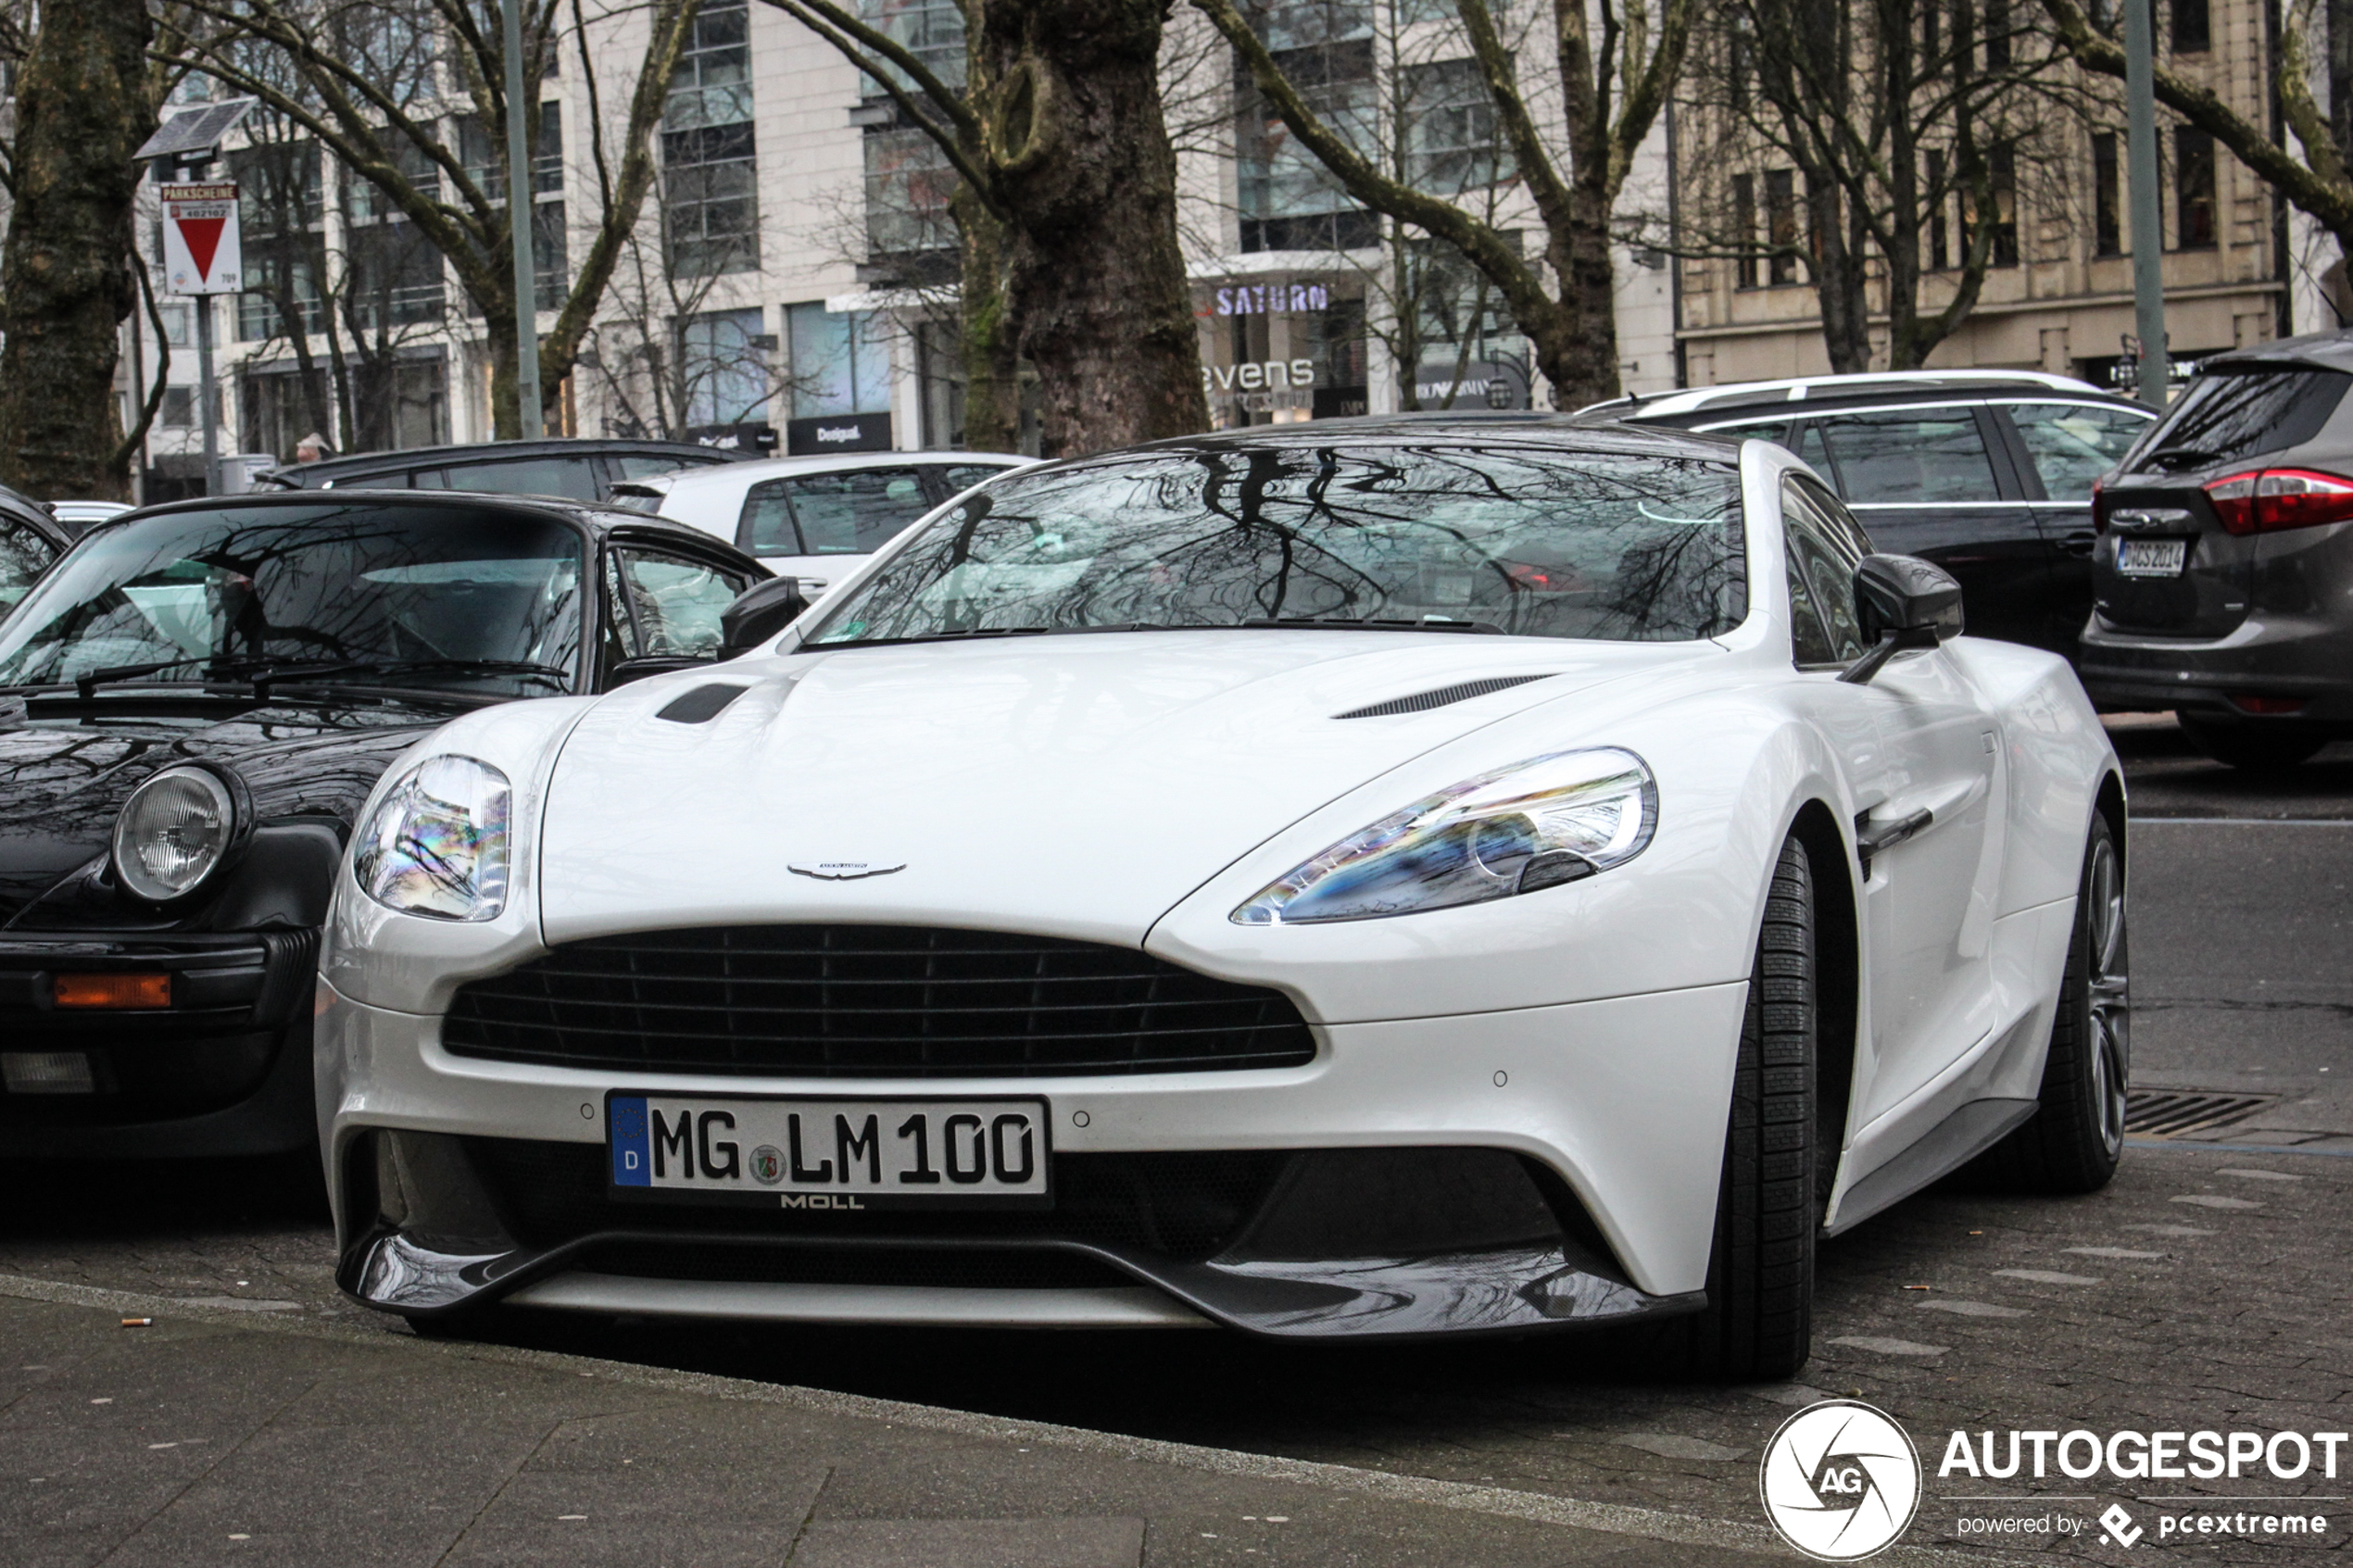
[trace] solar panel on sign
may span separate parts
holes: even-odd
[[[173,115],[139,148],[134,157],[140,160],[177,157],[216,149],[223,136],[254,107],[257,100],[250,97],[229,100]]]

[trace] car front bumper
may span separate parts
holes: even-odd
[[[150,1159],[275,1154],[308,1148],[316,1137],[310,1022],[317,949],[316,930],[274,929],[218,934],[16,933],[0,934],[0,1046],[16,1082],[0,1098],[0,1151],[10,1157],[50,1159]],[[56,1005],[58,975],[167,975],[170,1006],[136,1009],[74,1009]],[[36,1089],[29,1058],[68,1070]]]
[[[1056,1209],[1013,1221],[948,1210],[882,1215],[616,1204],[605,1192],[602,1105],[607,1091],[838,1096],[845,1082],[596,1073],[457,1058],[440,1048],[437,1018],[372,1008],[321,990],[318,1105],[338,1215],[342,1286],[361,1302],[410,1316],[459,1312],[497,1300],[551,1309],[800,1321],[1098,1326],[1214,1323],[1274,1337],[1382,1337],[1564,1329],[1698,1309],[1705,1276],[1744,983],[1509,1011],[1321,1027],[1314,1062],[1279,1070],[895,1084],[860,1078],[855,1093],[1042,1097],[1054,1127]]]

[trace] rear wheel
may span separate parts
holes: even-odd
[[[2300,729],[2272,728],[2180,716],[2177,721],[2194,746],[2207,758],[2232,767],[2257,772],[2284,771],[2302,764],[2328,744],[2328,736],[2315,736]]]
[[[2069,951],[2036,1110],[2032,1117],[1977,1160],[1972,1174],[2011,1190],[2054,1194],[2079,1194],[2099,1189],[2112,1178],[2122,1149],[2129,1075],[2129,953],[2123,868],[2113,830],[2105,817],[2096,817],[2087,843]]]
[[[1775,868],[1755,960],[1740,1045],[1722,1166],[1705,1312],[1680,1322],[1672,1357],[1689,1375],[1730,1381],[1787,1377],[1805,1365],[1810,1351],[1811,1311],[1818,1230],[1817,992],[1815,899],[1812,868],[1803,847],[1794,838],[1785,841]]]

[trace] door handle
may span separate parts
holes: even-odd
[[[2078,530],[2062,536],[2057,545],[2062,553],[2079,558],[2089,558],[2095,551],[2098,540],[2098,533],[2089,530]]]

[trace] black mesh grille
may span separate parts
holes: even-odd
[[[1202,976],[1132,949],[1036,936],[887,926],[722,927],[635,935],[571,943],[522,968],[460,986],[443,1027],[443,1044],[457,1055],[560,1065],[725,1074],[892,1078],[1127,1073],[1296,1066],[1313,1060],[1313,1036],[1293,1005],[1279,993]]]
[[[1041,1248],[898,1248],[702,1245],[616,1241],[593,1245],[578,1257],[576,1267],[591,1273],[659,1278],[740,1282],[970,1288],[1072,1289],[1135,1286],[1139,1281],[1111,1264],[1084,1255]]]
[[[883,1211],[857,1215],[854,1234],[866,1238],[1066,1240],[1132,1248],[1177,1259],[1202,1259],[1221,1251],[1255,1216],[1293,1156],[1278,1150],[1055,1156],[1053,1209]],[[508,1231],[524,1246],[546,1248],[602,1232],[627,1231],[673,1237],[838,1237],[845,1228],[841,1215],[770,1208],[615,1201],[609,1194],[604,1146],[473,1137],[464,1140],[474,1168]]]

